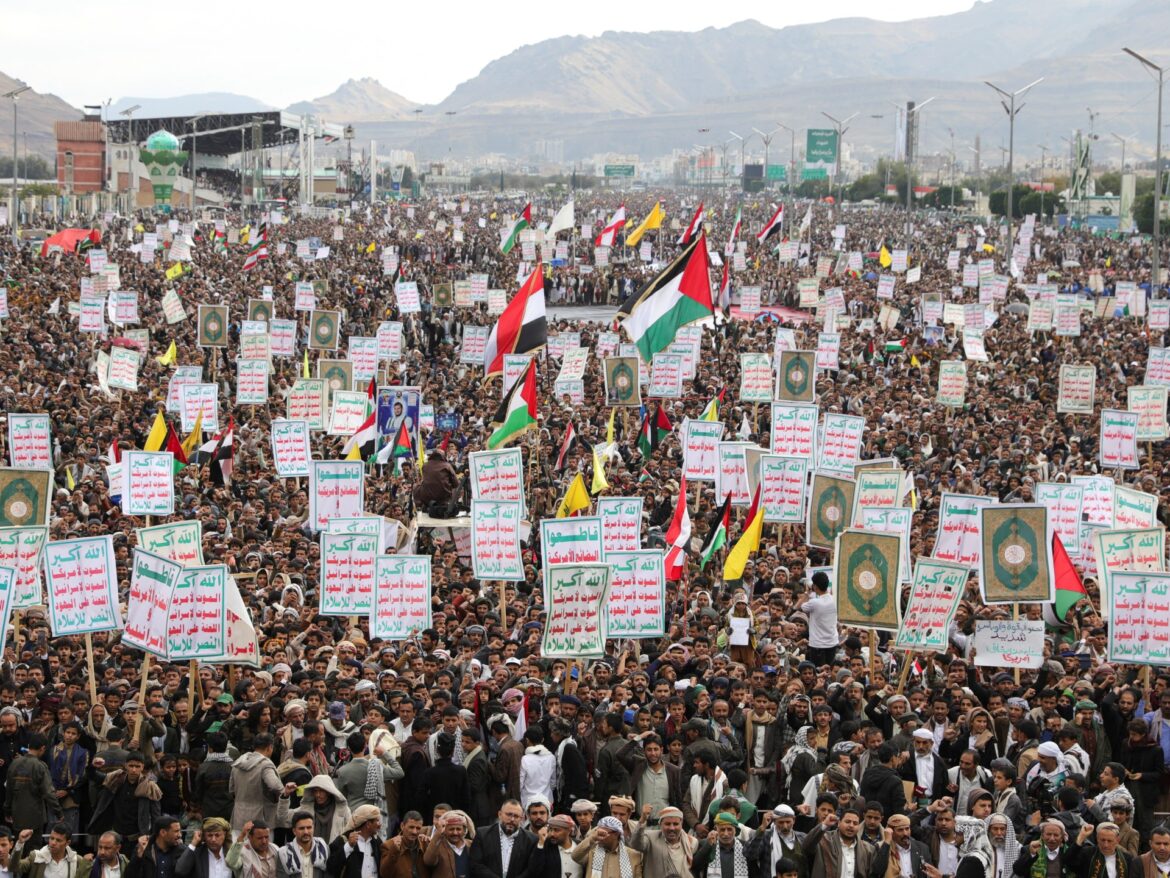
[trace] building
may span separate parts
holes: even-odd
[[[67,195],[97,192],[104,190],[106,162],[106,140],[104,127],[100,121],[57,121],[55,125],[57,182],[62,192]]]

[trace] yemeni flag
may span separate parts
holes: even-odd
[[[762,244],[774,235],[779,234],[782,228],[783,224],[784,205],[782,203],[772,216],[756,236],[759,243]]]
[[[355,433],[348,439],[343,449],[344,460],[367,460],[373,454],[378,435],[376,420],[376,408],[374,401],[376,390],[375,378],[371,378],[367,391],[366,417]]]
[[[559,472],[563,470],[569,454],[576,442],[577,436],[574,423],[570,421],[566,427],[554,467],[554,471]]]
[[[680,477],[679,494],[670,526],[666,534],[666,540],[669,546],[664,561],[665,573],[667,581],[677,581],[681,578],[686,565],[686,554],[691,535],[691,525],[686,500],[686,482],[685,474]]]
[[[537,398],[535,368],[535,359],[529,361],[523,372],[505,396],[491,423],[497,429],[488,437],[487,449],[495,449],[507,444],[537,425]]]
[[[244,272],[250,271],[256,267],[259,261],[263,261],[268,259],[267,239],[268,241],[267,222],[261,224],[259,229],[252,241],[250,249],[242,268]]]
[[[764,511],[760,504],[761,485],[757,484],[745,527],[739,539],[728,555],[724,565],[723,574],[724,581],[733,581],[742,579],[744,570],[751,554],[757,551],[761,541]]]
[[[501,315],[486,342],[484,360],[485,378],[503,373],[504,354],[534,352],[547,345],[547,328],[542,264],[538,264]]]
[[[229,423],[225,431],[221,433],[218,444],[212,456],[211,463],[211,477],[213,485],[224,486],[230,484],[233,469],[234,447],[234,420],[229,418]]]
[[[1089,596],[1058,534],[1053,532],[1053,573],[1055,585],[1055,602],[1043,604],[1045,621],[1052,627],[1068,627],[1065,617],[1077,602]]]
[[[225,232],[215,229],[212,234],[212,245],[214,253],[221,254],[227,254],[227,240]]]
[[[595,246],[613,247],[617,233],[625,226],[626,220],[626,212],[624,203],[622,203],[612,217],[607,225],[601,231],[595,239]]]
[[[532,228],[531,205],[530,201],[525,206],[511,228],[501,232],[500,252],[506,256],[514,247],[518,241],[521,230]]]
[[[698,234],[703,225],[703,215],[704,205],[701,201],[690,222],[676,243],[682,246],[688,245],[694,236]]]
[[[742,222],[742,208],[739,207],[736,214],[728,241],[725,248],[725,256],[731,256],[734,251],[736,241],[741,230]]]
[[[722,506],[711,520],[708,533],[701,550],[701,556],[700,571],[704,568],[714,554],[726,544],[730,526],[731,494],[728,493]]]
[[[650,363],[655,355],[670,346],[680,327],[714,316],[705,233],[701,232],[688,247],[667,267],[640,290],[628,297],[619,307],[618,318],[645,362]]]
[[[725,261],[723,267],[723,271],[719,289],[718,302],[720,310],[726,319],[730,311],[730,301],[731,289],[729,269],[729,263]]]
[[[640,429],[637,444],[644,460],[649,460],[653,453],[660,443],[672,431],[673,425],[659,403],[653,419],[647,410]]]

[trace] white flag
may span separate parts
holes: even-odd
[[[58,315],[60,311],[60,304],[61,300],[58,296],[52,303],[49,307],[47,313],[50,315]]]
[[[811,224],[811,204],[807,210],[801,222],[799,230],[799,235],[801,235],[809,229]]]
[[[551,238],[561,231],[566,230],[572,230],[575,226],[575,218],[574,201],[571,199],[560,209],[554,217],[546,233],[547,236]]]

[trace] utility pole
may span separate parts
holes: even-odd
[[[24,92],[30,90],[31,86],[23,86],[8,92],[3,96],[12,100],[13,112],[13,132],[12,136],[13,152],[11,196],[11,215],[8,219],[12,229],[12,235],[14,243],[18,243],[19,237],[19,208],[17,186],[18,147],[17,143],[18,113],[18,97]]]
[[[795,130],[779,122],[775,122],[778,128],[788,131],[791,135],[790,142],[790,153],[788,174],[786,174],[787,180],[787,189],[790,196],[793,189],[793,178],[795,175]]]
[[[192,144],[191,161],[191,186],[190,209],[193,219],[196,205],[197,161],[197,138],[198,132],[197,128],[198,122],[207,116],[207,113],[201,113],[188,120],[186,124],[192,128],[191,140]]]
[[[904,238],[904,246],[909,252],[910,246],[913,187],[913,166],[917,141],[917,113],[936,98],[933,96],[917,106],[914,102],[907,102],[906,109],[906,138],[905,151],[906,173],[906,212]]]
[[[847,126],[850,121],[857,117],[859,113],[853,114],[843,120],[839,120],[822,110],[823,115],[835,124],[837,132],[836,154],[835,159],[834,178],[830,186],[831,192],[834,184],[840,179],[840,166],[844,135],[849,130]],[[839,211],[840,191],[834,205],[834,216],[838,215]]]
[[[779,128],[773,130],[766,134],[758,129],[753,127],[753,131],[764,141],[764,188],[769,188],[768,183],[768,171],[769,147],[774,135],[776,134]]]
[[[119,112],[127,119],[127,169],[128,173],[127,184],[128,202],[129,206],[128,213],[132,213],[136,207],[136,191],[134,165],[133,132],[132,117],[133,113],[142,107],[135,105]]]
[[[1039,145],[1042,155],[1041,159],[1040,174],[1040,214],[1041,224],[1044,225],[1044,175],[1046,167],[1046,154],[1049,148],[1044,144]]]
[[[1154,207],[1152,248],[1151,296],[1161,288],[1160,247],[1160,203],[1163,178],[1162,171],[1162,114],[1164,75],[1166,70],[1131,49],[1123,48],[1125,52],[1145,66],[1148,70],[1157,74],[1158,88],[1156,123],[1155,182],[1153,209]]]
[[[1023,103],[1017,109],[1016,104],[1017,97],[1021,97],[1033,87],[1043,81],[1044,77],[1040,77],[1031,83],[1015,91],[1010,93],[987,81],[985,83],[1000,95],[1002,105],[1009,118],[1008,177],[1007,206],[1007,220],[1008,224],[1007,247],[1010,254],[1014,239],[1012,234],[1013,216],[1014,158],[1014,125],[1016,116],[1023,108]]]

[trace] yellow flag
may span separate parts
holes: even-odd
[[[593,473],[591,489],[591,494],[595,495],[610,487],[605,477],[605,466],[604,462],[595,445],[592,452],[593,462]]]
[[[427,459],[425,449],[425,442],[422,436],[420,435],[417,442],[418,447],[417,462],[420,471]]]
[[[239,244],[248,244],[250,235],[250,225],[245,225],[239,232]]]
[[[916,356],[912,354],[911,358],[910,363],[912,367],[920,367],[920,363]]]
[[[170,281],[182,276],[185,272],[185,267],[181,262],[177,262],[166,270],[165,276]]]
[[[883,243],[880,249],[879,254],[879,259],[880,265],[884,268],[889,268],[892,264],[892,258],[890,253]]]
[[[308,352],[307,348],[304,352],[302,375],[306,379],[312,377],[310,376],[309,363]]]
[[[353,446],[343,459],[347,461],[361,461],[361,445],[356,443]]]
[[[174,365],[177,361],[177,349],[175,341],[172,340],[166,352],[161,356],[156,358],[156,362],[163,366]]]
[[[497,212],[494,211],[489,214],[489,219],[493,220],[497,219],[498,215]]]
[[[145,232],[143,224],[137,223],[133,229],[137,232],[141,233]]]
[[[165,419],[161,411],[156,413],[156,417],[143,447],[145,451],[158,451],[162,449],[167,437],[167,427]]]
[[[202,442],[202,408],[200,408],[192,432],[185,438],[181,444],[184,454],[189,461]]]
[[[365,253],[371,253],[375,252],[376,246],[375,242],[371,242],[367,247]]]
[[[627,236],[626,241],[627,246],[637,246],[646,231],[660,228],[665,217],[665,212],[660,203],[657,203],[640,225],[632,232]]]
[[[758,550],[760,542],[764,517],[762,508],[757,508],[754,518],[750,521],[739,539],[728,555],[724,565],[723,580],[728,581],[742,579],[744,568],[752,553]]]
[[[988,243],[984,243],[983,250],[988,253],[992,253],[996,252],[995,248],[992,244]]]
[[[559,506],[556,514],[556,518],[565,518],[579,511],[589,509],[591,504],[590,495],[586,489],[582,475],[578,473],[573,480]]]
[[[66,475],[67,486],[70,491],[73,491],[75,488],[75,482],[73,476],[71,467],[67,466],[65,471]]]
[[[616,407],[611,407],[611,412],[608,423],[606,438],[606,444],[611,447],[614,443],[615,421]]]

